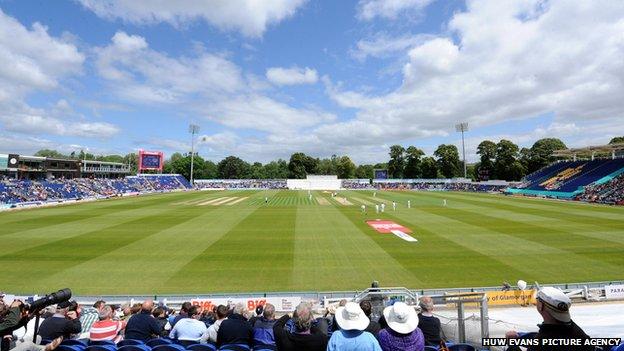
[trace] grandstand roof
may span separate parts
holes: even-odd
[[[579,148],[573,148],[558,150],[553,151],[553,156],[570,156],[586,154],[590,155],[593,153],[598,153],[600,152],[607,153],[624,150],[624,143],[620,143],[616,144],[612,144],[596,146],[590,146]]]

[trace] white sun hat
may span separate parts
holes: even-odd
[[[569,297],[562,291],[556,288],[552,287],[545,287],[538,290],[536,298],[540,300],[549,311],[552,317],[562,322],[569,323],[571,320],[569,309],[571,305],[571,301]]]
[[[384,308],[383,314],[389,327],[396,332],[402,334],[408,334],[415,330],[418,326],[419,320],[415,309],[402,302],[396,302],[391,306]]]
[[[365,330],[370,322],[369,318],[365,315],[363,311],[357,303],[352,302],[348,302],[344,307],[340,307],[336,309],[335,317],[337,322],[341,329],[346,330]]]

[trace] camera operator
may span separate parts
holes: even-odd
[[[26,325],[29,320],[29,316],[25,306],[21,300],[14,300],[10,306],[6,306],[2,301],[0,308],[0,335],[1,339],[0,348],[3,351],[7,350],[11,348],[11,342],[14,341],[12,335],[14,331]]]
[[[39,333],[44,340],[50,340],[55,339],[62,335],[65,338],[70,338],[74,334],[79,334],[82,330],[80,321],[78,317],[78,313],[73,307],[74,303],[67,301],[57,304],[56,313],[43,321],[39,329]]]

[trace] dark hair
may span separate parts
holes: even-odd
[[[229,312],[228,308],[224,305],[219,305],[216,310],[217,315],[218,319],[222,319],[226,317],[227,316]]]
[[[101,300],[97,300],[99,301],[96,301],[93,305],[94,308],[98,309],[102,307],[106,304],[105,301]]]
[[[199,314],[200,312],[200,307],[195,305],[196,306],[192,306],[188,309],[188,313],[187,311],[189,317],[195,315]]]
[[[188,313],[192,305],[190,302],[184,302],[181,306],[180,311]]]
[[[152,312],[153,317],[158,318],[166,311],[162,308],[160,307],[156,307]]]
[[[370,302],[366,300],[360,302],[360,307],[363,311],[366,316],[369,317],[372,311],[372,307]]]

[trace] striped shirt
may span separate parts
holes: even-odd
[[[91,328],[94,323],[99,320],[99,314],[98,310],[93,307],[88,307],[83,309],[80,316],[80,320],[83,333],[84,332],[88,332]]]
[[[93,324],[90,330],[90,334],[89,339],[92,341],[115,340],[121,330],[125,328],[124,322],[120,321],[106,320],[98,321]]]

